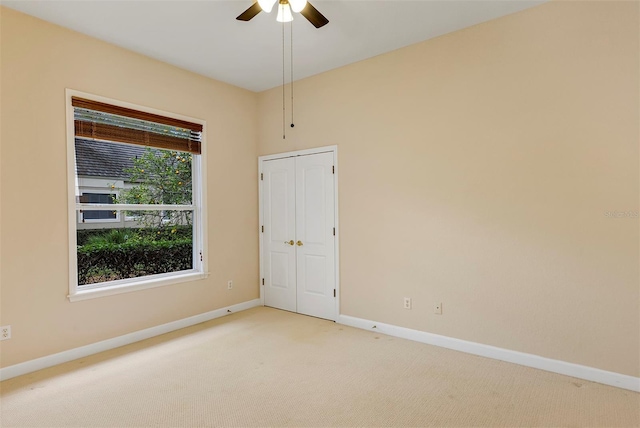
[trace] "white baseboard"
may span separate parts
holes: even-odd
[[[0,369],[0,380],[4,380],[67,362],[101,352],[119,347],[177,330],[204,322],[261,305],[259,298],[250,301],[244,302],[197,315],[160,325],[80,347],[10,366]]]
[[[341,324],[423,343],[490,358],[561,374],[625,389],[633,391],[640,392],[640,378],[567,362],[478,343],[392,325],[339,314],[337,322]]]

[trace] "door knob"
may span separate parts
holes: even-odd
[[[298,240],[296,244],[298,245],[296,246],[301,246],[304,244],[302,242]]]
[[[284,243],[292,246],[294,245],[294,241],[292,240],[288,241],[285,241]]]

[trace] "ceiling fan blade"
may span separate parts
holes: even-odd
[[[262,9],[259,4],[260,3],[256,2],[246,10],[235,19],[243,21],[248,21],[250,20],[258,14]]]
[[[330,21],[323,15],[313,6],[308,2],[307,2],[306,6],[300,13],[310,22],[317,28],[319,28],[327,24]]]

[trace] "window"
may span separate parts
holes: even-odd
[[[86,210],[81,212],[81,222],[102,221],[118,221],[119,217],[118,212],[113,210],[97,211]],[[117,194],[107,193],[91,193],[81,192],[80,199],[81,203],[96,204],[113,204]]]
[[[203,123],[148,109],[91,96],[68,90],[69,187],[70,199],[70,297],[72,301],[203,278],[205,273],[204,240],[204,208],[201,184],[203,180],[202,147]]]

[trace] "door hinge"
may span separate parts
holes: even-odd
[[[262,285],[266,284],[265,283],[265,281],[263,277],[262,279]]]
[[[332,173],[335,174],[335,166],[332,166]]]
[[[262,225],[261,228],[261,232],[264,233],[264,225]]]
[[[199,253],[200,256],[200,260],[202,263],[203,259],[203,255],[201,250]]]
[[[334,226],[333,231],[333,236],[337,235],[336,234],[336,230]]]
[[[263,180],[263,173],[261,173],[260,176],[260,180]]]
[[[333,292],[333,296],[336,297],[336,289],[334,289]]]

